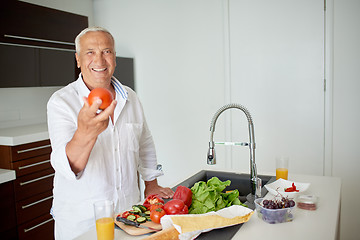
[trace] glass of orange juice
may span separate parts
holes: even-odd
[[[287,157],[277,157],[276,160],[276,180],[280,178],[287,180],[288,180],[288,170],[289,158]]]
[[[94,203],[95,218],[96,222],[97,240],[114,240],[114,205],[113,201],[107,200],[103,200]]]

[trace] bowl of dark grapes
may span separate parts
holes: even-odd
[[[255,204],[258,217],[262,219],[264,221],[271,224],[275,224],[280,223],[289,222],[293,220],[294,216],[295,205],[296,205],[294,200],[287,197],[281,197],[283,198],[279,198],[269,199],[259,198],[255,200]]]

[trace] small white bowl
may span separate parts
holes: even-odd
[[[265,187],[269,192],[275,196],[279,194],[279,193],[284,197],[293,198],[299,193],[305,192],[309,187],[310,185],[310,183],[303,183],[286,180],[285,180],[281,178],[273,182],[265,185]],[[285,192],[285,189],[291,187],[292,187],[292,183],[294,183],[296,187],[297,190],[299,190],[299,192]]]

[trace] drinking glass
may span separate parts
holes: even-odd
[[[94,203],[94,208],[96,224],[97,238],[97,240],[114,240],[114,205],[113,201],[107,200],[103,200]]]
[[[288,180],[288,172],[289,158],[287,157],[281,156],[276,158],[276,180],[278,180],[280,178],[287,180]]]

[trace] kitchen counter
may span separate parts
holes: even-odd
[[[289,180],[300,182],[306,182],[312,184],[304,194],[315,195],[318,197],[317,211],[310,211],[296,208],[293,222],[277,224],[269,224],[258,218],[256,211],[249,221],[242,226],[232,239],[274,239],[281,240],[296,239],[301,240],[305,239],[320,240],[326,239],[329,240],[338,239],[339,218],[340,214],[341,186],[341,182],[340,178],[332,177],[289,174]],[[120,230],[115,230],[115,239],[130,240],[143,239],[147,235],[137,236],[131,236]],[[87,232],[76,239],[79,240],[97,240],[95,227],[94,227]]]
[[[47,123],[40,123],[38,124],[30,125],[14,127],[10,128],[0,128],[0,145],[9,146],[14,146],[27,143],[45,140],[50,138],[49,137]]]
[[[16,177],[15,170],[4,169],[0,169],[0,184],[10,181],[15,180]]]

